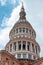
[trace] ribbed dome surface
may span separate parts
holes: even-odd
[[[28,27],[32,28],[31,24],[26,20],[20,20],[16,23],[15,23],[14,27],[24,25],[25,27],[25,23]]]
[[[16,30],[18,28],[28,28],[31,32],[31,33],[35,34],[34,35],[36,39],[36,33],[32,26],[31,25],[26,19],[26,13],[24,8],[22,4],[21,12],[20,10],[19,16],[20,15],[19,19],[14,25],[11,31],[10,32],[11,35],[13,30],[13,34],[15,29]]]
[[[29,22],[25,19],[24,20],[20,20],[16,22],[13,28],[24,26],[29,28],[33,30],[35,33],[35,31]]]

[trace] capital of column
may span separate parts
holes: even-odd
[[[26,52],[27,50],[27,45],[28,45],[26,40]]]

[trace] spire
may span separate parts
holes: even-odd
[[[25,15],[26,16],[25,10],[23,5],[23,1],[22,4],[22,5],[20,13],[20,19],[26,19]]]
[[[23,9],[24,10],[23,2],[22,1],[22,6],[21,11]]]

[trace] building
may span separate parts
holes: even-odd
[[[31,25],[26,19],[26,14],[23,4],[22,5],[21,10],[19,14],[20,15],[19,19],[15,24],[11,30],[9,35],[10,41],[6,44],[5,49],[6,50],[1,50],[0,53],[0,65],[24,65],[22,64],[27,65],[39,65],[37,64],[42,65],[43,65],[43,58],[40,58],[40,47],[36,40],[36,33],[32,26]]]

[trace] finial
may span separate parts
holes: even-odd
[[[23,4],[23,0],[22,3],[22,8],[24,8]]]
[[[23,6],[23,0],[22,2],[22,8]]]
[[[22,0],[22,4],[21,11],[25,10],[24,9],[23,2]]]
[[[20,19],[26,19],[25,15],[26,16],[25,10],[23,5],[23,1],[22,0],[22,5],[20,15]]]

